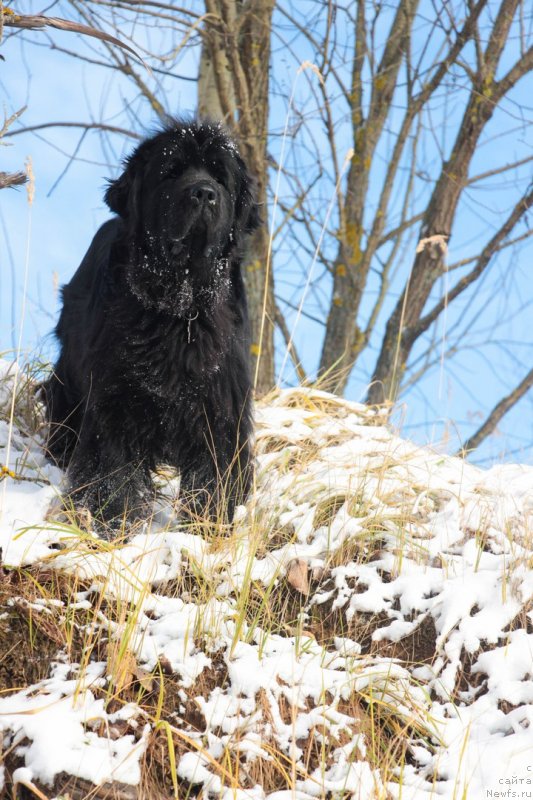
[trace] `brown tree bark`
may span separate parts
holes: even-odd
[[[271,27],[274,0],[251,0],[245,3],[240,0],[205,0],[207,14],[203,33],[203,52],[201,57],[198,106],[200,115],[222,120],[237,136],[244,157],[256,181],[258,201],[264,210],[264,225],[251,236],[244,263],[244,274],[249,304],[252,336],[251,359],[257,394],[262,394],[271,389],[275,382],[274,365],[274,333],[275,309],[272,272],[269,256],[269,240],[266,215],[267,201],[267,133],[269,98],[269,70]]]

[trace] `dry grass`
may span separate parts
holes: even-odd
[[[70,800],[97,797],[152,800],[201,796],[201,784],[180,776],[180,759],[192,752],[223,787],[246,790],[260,784],[266,793],[295,788],[303,781],[317,782],[348,751],[351,762],[365,762],[376,776],[374,798],[386,800],[386,781],[398,780],[418,743],[431,752],[439,743],[437,729],[427,709],[406,690],[407,678],[384,670],[382,659],[393,659],[407,667],[433,663],[437,636],[432,617],[422,617],[411,633],[394,642],[373,635],[391,620],[386,613],[349,613],[349,598],[369,588],[356,574],[356,567],[370,567],[386,553],[394,555],[393,565],[379,571],[382,582],[393,581],[406,557],[424,565],[432,562],[424,545],[425,522],[448,501],[446,494],[413,477],[409,452],[365,453],[359,475],[342,487],[316,468],[325,451],[351,442],[358,434],[354,426],[354,405],[311,388],[269,397],[270,408],[294,411],[286,426],[258,425],[257,447],[260,459],[257,492],[234,527],[192,519],[180,528],[203,547],[182,549],[180,565],[169,578],[153,582],[123,557],[133,532],[126,528],[109,541],[92,537],[73,508],[53,524],[62,540],[60,548],[41,563],[0,573],[0,693],[4,695],[46,679],[54,659],[67,660],[81,685],[89,663],[104,662],[105,683],[96,690],[109,714],[133,702],[137,708],[134,722],[121,721],[110,731],[100,720],[93,729],[101,736],[131,736],[140,743],[144,726],[149,725],[139,787],[94,785],[59,775],[52,791]],[[345,657],[347,686],[341,691],[296,699],[296,689],[277,677],[276,689],[260,688],[254,698],[242,697],[243,708],[214,727],[208,713],[215,696],[228,703],[233,697],[229,669],[242,645],[255,647],[261,661],[274,637],[294,643],[295,664],[323,647],[323,659]],[[161,613],[151,599],[172,600],[195,609],[182,646],[205,656],[205,665],[191,682],[162,655],[149,669],[140,657],[144,633]],[[320,565],[305,562],[299,586],[290,575],[290,549],[313,541],[320,535],[325,543]],[[29,379],[15,402],[17,423],[26,437],[34,437],[40,424]],[[164,469],[157,478],[162,503],[178,506],[174,475]],[[373,428],[378,438],[388,410],[360,408],[360,426]],[[465,656],[456,691],[484,680],[470,674],[474,658]],[[25,760],[9,747],[0,758],[8,778]],[[13,797],[52,797],[50,788],[36,783],[33,788],[18,786]],[[346,601],[339,601],[338,571],[347,567]],[[487,532],[473,531],[481,553],[487,546]],[[283,726],[294,734],[291,747],[281,746]],[[269,479],[275,474],[278,491],[269,497]],[[367,669],[373,669],[374,679],[357,683]],[[309,720],[305,735],[295,735],[304,718]],[[257,569],[270,564],[268,580]],[[530,622],[525,610],[516,625]],[[306,516],[292,514],[295,508],[307,509]],[[339,520],[352,532],[344,536]],[[348,649],[356,641],[360,654]]]

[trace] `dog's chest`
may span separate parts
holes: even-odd
[[[192,392],[208,389],[210,378],[219,371],[224,360],[229,345],[228,336],[221,336],[215,327],[199,315],[191,319],[161,320],[148,319],[137,325],[125,344],[125,364],[137,389],[152,396],[170,402],[177,397]]]

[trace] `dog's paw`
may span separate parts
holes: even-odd
[[[63,498],[58,497],[54,499],[48,508],[44,518],[48,522],[52,522],[79,529],[82,533],[88,533],[92,531],[93,527],[93,516],[88,508],[81,506],[77,507],[70,504]]]

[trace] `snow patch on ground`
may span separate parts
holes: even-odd
[[[106,713],[103,698],[97,699],[93,693],[94,689],[105,685],[104,671],[105,664],[91,663],[82,675],[70,677],[71,667],[67,664],[55,663],[51,677],[33,686],[0,699],[0,730],[9,731],[11,736],[10,745],[15,748],[16,755],[24,758],[26,766],[13,777],[32,781],[36,778],[47,785],[52,785],[56,777],[63,772],[98,784],[115,781],[136,785],[140,780],[139,757],[144,750],[149,727],[145,726],[139,742],[131,734],[114,739],[105,733],[118,722],[126,720],[136,711],[127,705],[114,714]],[[103,735],[91,729],[98,727],[103,731]]]

